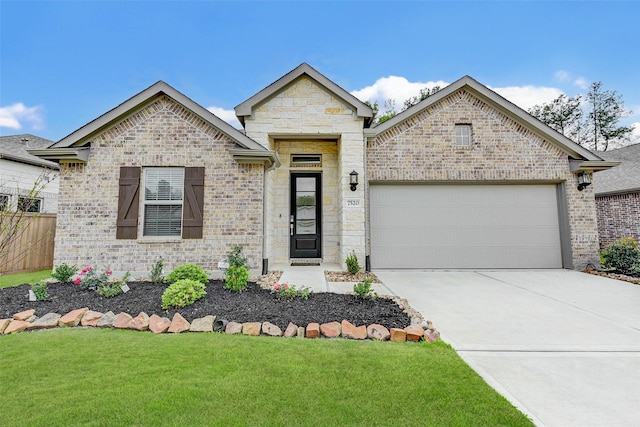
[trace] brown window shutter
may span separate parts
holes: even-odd
[[[120,167],[119,194],[116,239],[137,239],[137,234],[139,203],[139,187],[141,171],[140,167]]]
[[[205,168],[201,167],[185,167],[184,186],[184,195],[183,220],[182,239],[201,239],[203,235],[203,212],[204,190],[204,174]]]

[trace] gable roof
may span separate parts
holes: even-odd
[[[52,141],[29,134],[5,136],[0,137],[0,159],[6,159],[32,165],[58,169],[59,167],[56,163],[46,160],[44,160],[29,153],[27,150],[32,149],[43,149],[48,147],[54,143]]]
[[[371,137],[377,136],[414,115],[463,88],[487,102],[495,108],[516,120],[531,130],[543,136],[575,159],[582,159],[590,161],[600,161],[604,160],[548,126],[532,116],[527,112],[467,75],[449,85],[422,101],[381,124],[365,131],[366,136]]]
[[[306,63],[303,63],[259,92],[235,107],[236,115],[244,127],[245,116],[251,116],[254,108],[267,99],[271,97],[302,76],[306,75],[320,85],[329,91],[335,96],[353,108],[357,115],[365,118],[365,126],[369,125],[373,117],[373,110],[367,105],[333,82]]]
[[[81,147],[112,124],[116,123],[132,112],[145,106],[161,96],[167,96],[219,130],[234,141],[241,148],[235,150],[234,156],[242,157],[243,150],[252,153],[261,152],[260,157],[272,162],[270,164],[280,164],[276,154],[268,150],[203,107],[192,100],[163,81],[158,82],[139,93],[52,145],[46,150],[31,150],[32,153],[43,158],[48,158],[58,160],[77,160],[86,161],[88,154]]]
[[[620,165],[612,169],[600,172],[593,178],[593,186],[596,194],[606,194],[636,191],[640,191],[640,143],[636,143],[619,149],[598,153],[598,155],[608,161],[620,161]]]

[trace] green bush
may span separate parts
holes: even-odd
[[[249,273],[246,266],[247,260],[242,254],[243,248],[242,246],[235,246],[228,257],[229,266],[225,273],[225,289],[236,291],[243,291],[247,286],[249,277]]]
[[[46,301],[48,298],[47,284],[46,280],[41,280],[36,284],[32,284],[31,287],[32,290],[35,295],[37,301]]]
[[[162,296],[162,308],[167,309],[170,307],[181,308],[192,304],[196,301],[206,295],[205,284],[197,280],[185,279],[180,279],[168,286]]]
[[[52,277],[64,283],[69,282],[72,276],[73,276],[77,273],[79,269],[76,265],[70,266],[64,263],[55,268],[54,272],[52,273]]]
[[[164,281],[163,272],[163,258],[161,257],[153,266],[150,273],[150,278],[153,283],[161,283]]]
[[[201,267],[195,264],[184,264],[175,268],[166,278],[166,282],[170,284],[185,279],[197,281],[203,284],[207,284],[209,280],[208,275]]]
[[[626,237],[615,241],[605,247],[601,254],[602,265],[603,269],[616,272],[627,275],[640,275],[640,249],[637,242],[632,237]]]
[[[347,268],[349,273],[352,274],[357,274],[360,270],[360,268],[357,256],[356,257],[355,251],[352,251],[347,257],[345,263],[346,261]]]
[[[225,274],[225,289],[233,290],[238,292],[244,290],[247,286],[249,277],[249,273],[246,267],[243,266],[239,267],[230,265]]]
[[[109,298],[114,297],[122,293],[122,286],[126,284],[130,276],[128,271],[121,280],[110,280],[99,284],[97,289],[97,293],[101,296]]]
[[[372,299],[372,300],[377,298],[377,294],[372,288],[372,284],[373,280],[370,276],[366,276],[362,281],[354,285],[353,290],[357,298],[362,299]]]
[[[303,286],[298,288],[294,285],[290,285],[286,283],[278,283],[273,286],[271,293],[277,294],[278,298],[286,300],[291,301],[297,298],[307,300],[312,290],[308,287]]]

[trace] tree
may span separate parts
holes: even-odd
[[[632,112],[625,111],[622,97],[615,91],[603,91],[601,82],[596,82],[591,85],[588,93],[584,101],[581,95],[572,98],[563,94],[549,103],[535,106],[530,109],[529,113],[544,123],[581,145],[592,150],[605,151],[614,143],[620,144],[628,138],[634,127],[618,126],[618,121]]]
[[[404,101],[403,108],[398,112],[396,108],[396,103],[395,99],[391,98],[386,99],[384,102],[385,111],[380,115],[378,115],[379,111],[378,102],[365,101],[365,104],[372,108],[374,114],[373,119],[376,124],[381,124],[392,118],[401,112],[417,104],[440,90],[441,86],[435,86],[430,89],[426,87],[419,90],[419,95],[409,98]]]
[[[606,90],[602,90],[602,82],[593,82],[587,95],[588,109],[588,119],[591,126],[592,134],[591,148],[594,150],[605,151],[609,148],[610,142],[617,142],[623,140],[631,134],[633,127],[621,126],[617,125],[620,119],[632,113],[624,109],[624,103],[621,96],[616,91]]]

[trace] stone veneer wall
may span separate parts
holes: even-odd
[[[323,171],[323,179],[335,182],[336,188],[330,191],[337,195],[336,218],[331,221],[325,216],[323,225],[327,226],[328,221],[337,223],[338,239],[335,243],[336,247],[331,248],[333,236],[325,236],[325,244],[323,250],[323,261],[329,263],[339,263],[343,265],[347,254],[354,250],[360,259],[364,261],[365,251],[364,198],[364,185],[360,185],[354,193],[349,190],[349,173],[353,170],[359,171],[362,183],[364,158],[363,135],[363,119],[356,116],[351,107],[343,103],[330,92],[306,76],[301,76],[278,93],[256,107],[252,116],[245,119],[246,135],[266,147],[273,150],[284,148],[283,144],[276,147],[275,140],[282,140],[282,136],[295,137],[298,141],[322,138],[334,138],[338,141],[337,152],[338,159],[336,169]],[[268,173],[267,184],[267,255],[271,264],[289,261],[288,239],[289,231],[288,226],[276,220],[289,215],[289,207],[282,204],[281,195],[277,188],[283,186],[289,187],[289,175],[273,171]],[[345,207],[347,198],[360,200],[360,207]],[[280,155],[283,160],[287,156],[286,149]],[[336,177],[329,177],[328,173],[335,173]]]
[[[633,237],[636,241],[640,242],[640,192],[629,192],[631,193],[604,195],[597,195],[596,197],[598,228],[600,239],[599,243],[601,249],[610,243],[622,237]]]
[[[60,200],[55,247],[55,266],[64,263],[112,269],[116,271],[149,272],[153,264],[162,256],[165,261],[165,273],[181,263],[196,263],[209,272],[216,271],[218,260],[225,258],[234,245],[243,245],[251,268],[260,268],[262,256],[263,198],[263,165],[239,165],[228,152],[236,143],[203,120],[167,97],[162,97],[93,138],[87,164],[62,164],[60,174]],[[137,240],[115,240],[120,166],[161,167],[205,167],[203,238],[185,240],[178,238],[144,238],[142,234],[143,194],[141,177],[140,210]]]
[[[426,182],[469,182],[473,181],[502,182],[514,181],[559,183],[566,182],[567,200],[573,262],[576,268],[598,260],[598,239],[594,198],[592,186],[581,192],[577,191],[577,178],[569,171],[568,156],[557,147],[516,122],[483,100],[468,91],[461,89],[393,127],[367,143],[367,173],[369,181]],[[454,147],[454,128],[457,123],[472,124],[472,143],[470,147]]]

